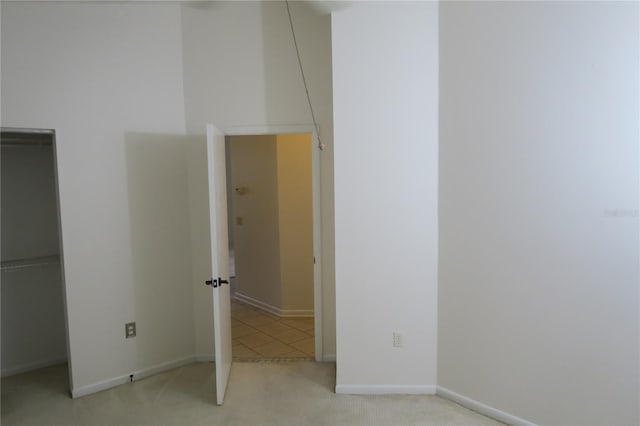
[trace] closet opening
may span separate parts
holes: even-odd
[[[55,142],[55,132],[51,130],[0,128],[0,170],[1,248],[1,373],[3,381],[3,406],[6,402],[4,395],[11,392],[11,386],[24,386],[28,384],[31,371],[45,369],[48,376],[63,376],[70,379],[68,348],[68,331],[62,255],[60,210]]]

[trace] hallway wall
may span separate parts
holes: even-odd
[[[314,268],[313,225],[312,152],[313,146],[310,134],[282,134],[276,136],[278,180],[278,203],[281,281],[282,295],[282,310],[288,313],[310,315],[314,310]]]
[[[235,264],[236,275],[234,279],[237,293],[274,309],[282,309],[282,303],[278,186],[277,144],[275,135],[233,136],[229,138],[231,177],[232,215],[230,221],[234,236]],[[240,194],[235,191],[235,187],[242,187],[247,192]],[[242,224],[237,223],[238,217]]]

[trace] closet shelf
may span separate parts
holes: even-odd
[[[1,271],[14,271],[29,268],[52,264],[57,264],[60,260],[59,255],[51,255],[49,256],[35,257],[4,261],[1,262]]]

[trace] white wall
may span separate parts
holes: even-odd
[[[300,74],[284,2],[213,2],[190,4],[182,6],[185,104],[187,132],[202,135],[207,122],[212,122],[222,129],[259,126],[307,125],[312,122]],[[320,127],[320,136],[327,147],[321,154],[322,241],[323,351],[330,356],[335,354],[334,258],[333,191],[333,147],[331,71],[331,32],[329,15],[316,15],[302,2],[291,2],[290,5],[301,55],[314,108]],[[209,317],[206,312],[201,318]]]
[[[448,2],[441,5],[440,24],[441,127],[440,164],[440,257],[438,385],[503,411],[539,424],[639,424],[638,281],[638,4],[605,2]]]
[[[280,261],[280,277],[282,292],[282,309],[293,314],[297,312],[309,315],[314,309],[313,219],[312,164],[312,138],[310,134],[276,135],[277,157],[277,172]]]
[[[189,177],[193,166],[188,162],[189,140],[185,136],[127,133],[125,139],[129,217],[131,229],[131,256],[134,288],[135,318],[137,325],[136,349],[137,365],[148,367],[191,356],[194,349],[193,299],[191,282],[195,275],[192,271],[191,211]],[[206,288],[203,281],[210,276],[210,268],[207,274],[199,277],[200,285]],[[167,338],[172,340],[168,345]]]
[[[335,162],[337,391],[371,391],[379,385],[386,391],[432,392],[436,383],[437,273],[438,46],[438,3],[365,2],[355,4],[332,15]],[[392,348],[393,331],[403,332],[404,348]]]
[[[136,307],[136,285],[132,263],[131,223],[129,214],[126,159],[124,138],[125,132],[137,131],[180,134],[185,131],[180,8],[174,4],[49,3],[14,3],[2,2],[2,126],[52,128],[56,130],[67,299],[74,390],[148,366],[136,361],[141,339],[124,339],[124,322],[136,320],[149,326],[138,328],[138,335],[156,334],[160,325],[146,320]],[[164,330],[163,339],[156,348],[158,359],[169,361],[194,352],[192,346],[184,347],[184,330]],[[158,305],[173,306],[168,299],[174,294],[158,291],[151,295]],[[192,312],[182,312],[179,308],[172,312],[189,318]],[[185,293],[183,297],[191,299],[191,293]]]

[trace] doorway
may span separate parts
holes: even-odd
[[[274,133],[227,132],[227,192],[229,237],[232,269],[232,319],[233,355],[236,360],[272,359],[322,359],[320,312],[319,247],[319,211],[317,155],[312,132],[289,132]]]
[[[69,377],[68,356],[68,343],[67,318],[64,294],[64,283],[55,143],[55,134],[53,130],[38,130],[2,128],[0,139],[1,201],[2,219],[1,223],[2,337],[2,371],[3,385],[16,382],[3,380],[7,377],[54,366],[58,371],[63,367]]]

